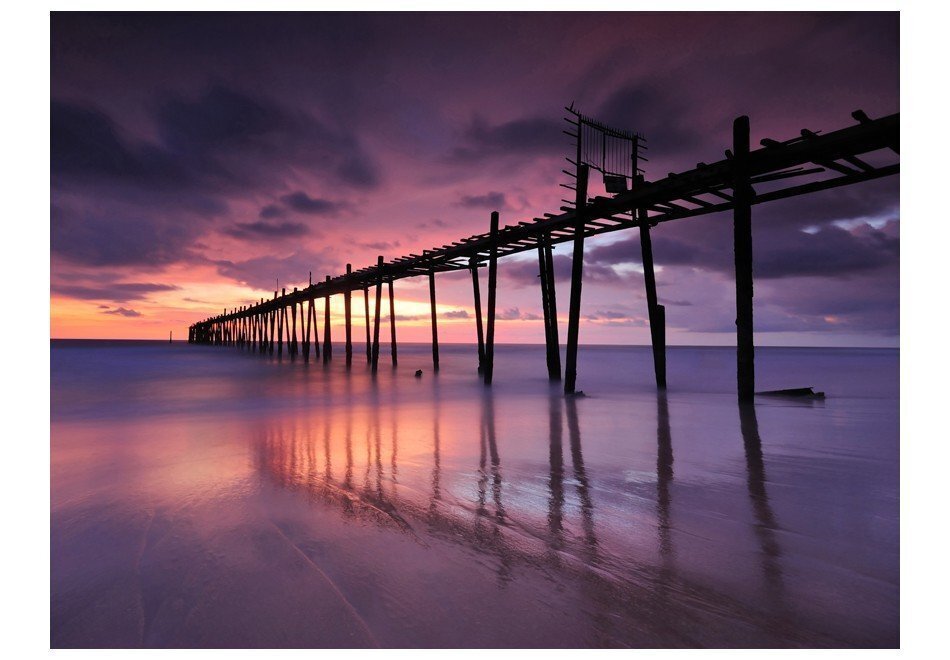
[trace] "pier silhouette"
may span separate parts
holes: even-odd
[[[317,327],[317,300],[324,299],[323,362],[333,359],[330,319],[330,296],[343,295],[345,306],[345,361],[352,365],[352,293],[363,292],[367,359],[374,373],[378,369],[383,285],[388,286],[392,365],[397,364],[393,282],[406,278],[427,276],[430,296],[433,369],[439,369],[439,346],[436,307],[436,273],[471,270],[478,349],[478,370],[487,385],[493,380],[498,259],[531,250],[537,250],[549,379],[562,380],[552,249],[555,244],[571,242],[573,248],[565,366],[563,370],[564,393],[575,394],[585,239],[606,233],[636,229],[640,236],[656,385],[661,390],[666,388],[665,307],[658,302],[651,231],[662,223],[732,210],[736,287],[737,393],[741,402],[752,401],[755,393],[753,298],[752,206],[881,178],[899,173],[899,113],[873,120],[860,110],[851,114],[857,124],[824,134],[803,128],[799,136],[783,141],[764,138],[759,149],[750,149],[750,118],[742,116],[733,122],[733,142],[724,159],[648,182],[640,168],[645,139],[637,133],[611,128],[570,108],[566,120],[576,148],[568,159],[570,183],[560,184],[575,193],[558,212],[501,227],[498,211],[491,213],[488,232],[387,261],[380,255],[375,265],[354,270],[349,263],[344,274],[291,291],[275,291],[272,299],[230,310],[190,326],[188,343],[230,346],[282,356],[285,348],[291,358],[321,356]],[[588,197],[591,171],[601,172],[607,196]],[[487,267],[487,303],[483,314],[479,272]],[[370,288],[376,287],[371,333]]]

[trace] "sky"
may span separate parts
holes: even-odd
[[[51,337],[69,338],[186,338],[189,324],[294,286],[362,267],[487,231],[491,210],[507,225],[559,210],[570,139],[562,134],[564,107],[572,103],[585,114],[647,136],[647,180],[723,158],[735,116],[750,116],[753,143],[849,126],[856,108],[874,118],[899,111],[898,14],[691,13],[335,14],[91,14],[54,12],[51,16]],[[761,345],[898,346],[899,335],[899,176],[753,207],[756,342]],[[665,223],[652,232],[659,302],[665,305],[669,344],[735,344],[735,308],[731,216],[727,213]],[[638,233],[616,232],[587,241],[580,343],[649,344],[649,332]],[[499,262],[497,342],[544,342],[535,252]],[[437,275],[440,341],[475,341],[470,275],[463,272]],[[396,281],[396,315],[400,341],[429,341],[428,280],[417,278]],[[566,243],[554,251],[562,342],[565,336],[571,249]],[[334,333],[341,337],[343,300],[332,300]]]

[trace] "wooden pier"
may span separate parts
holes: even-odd
[[[487,385],[493,378],[498,259],[530,250],[537,250],[549,378],[560,380],[561,369],[552,246],[569,241],[573,246],[564,383],[564,392],[571,395],[576,389],[585,239],[605,233],[634,229],[639,230],[657,388],[666,388],[665,309],[657,299],[651,231],[662,223],[732,210],[736,284],[737,388],[739,401],[752,401],[754,389],[752,206],[898,174],[899,114],[871,120],[862,110],[851,114],[856,124],[826,134],[802,129],[800,136],[784,141],[762,139],[760,148],[751,150],[749,117],[739,117],[733,123],[733,143],[722,160],[652,181],[645,180],[638,165],[643,147],[642,135],[612,129],[568,107],[569,134],[576,143],[570,184],[561,184],[576,193],[559,212],[501,227],[498,211],[491,214],[488,232],[386,262],[380,255],[376,264],[331,277],[300,290],[275,292],[272,299],[224,312],[189,327],[188,342],[236,347],[282,356],[285,343],[290,356],[310,360],[312,329],[314,358],[320,358],[315,301],[324,298],[323,362],[331,361],[330,296],[343,295],[345,308],[346,365],[352,363],[351,295],[362,290],[364,300],[367,360],[374,372],[378,369],[382,288],[388,285],[392,364],[398,364],[392,283],[403,278],[428,276],[430,295],[433,369],[439,370],[439,351],[436,306],[436,273],[469,269],[472,274],[479,372]],[[609,196],[587,197],[591,170],[602,172]],[[483,314],[478,270],[488,267],[487,304]],[[370,289],[375,286],[375,311],[370,338]],[[618,149],[627,149],[626,162],[618,156]],[[298,306],[300,318],[299,342],[297,324]]]

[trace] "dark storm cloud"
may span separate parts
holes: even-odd
[[[330,215],[338,213],[344,207],[343,203],[332,201],[327,199],[310,197],[308,194],[302,191],[297,191],[281,197],[281,201],[289,208],[298,213],[313,215]]]
[[[140,317],[143,315],[141,313],[135,310],[122,307],[118,307],[118,308],[102,312],[103,314],[116,315],[126,317]]]
[[[286,222],[274,224],[265,222],[253,222],[249,223],[237,223],[231,227],[225,229],[224,233],[234,238],[242,240],[264,241],[298,237],[304,236],[309,232],[309,228],[302,223]]]
[[[503,192],[492,191],[481,195],[462,195],[457,204],[462,207],[467,208],[484,208],[494,210],[500,209],[506,207],[506,197]]]
[[[180,287],[168,284],[150,283],[115,283],[102,286],[89,286],[66,284],[55,284],[51,286],[51,291],[56,294],[78,299],[89,300],[108,300],[116,302],[125,302],[133,300],[144,300],[152,293],[176,290]]]
[[[521,157],[531,157],[540,154],[555,154],[560,152],[562,145],[560,139],[562,127],[560,123],[548,117],[526,117],[492,125],[480,118],[475,118],[465,130],[463,136],[463,144],[453,149],[451,156],[454,161],[471,163],[494,157],[513,155]]]
[[[507,281],[518,286],[525,286],[538,285],[539,279],[539,264],[535,261],[521,260],[504,263],[499,269],[499,275]],[[585,256],[584,269],[584,281],[613,284],[629,281],[614,269],[611,264],[595,263]],[[553,257],[555,279],[559,282],[569,282],[571,278],[572,259],[569,255],[560,254]]]

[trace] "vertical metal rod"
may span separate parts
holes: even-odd
[[[480,286],[478,274],[478,266],[476,257],[471,257],[469,263],[470,269],[472,273],[474,305],[476,320],[476,324],[478,348],[478,372],[482,373],[484,367],[485,357],[485,350],[482,319],[482,314],[480,292]]]
[[[487,318],[485,355],[485,363],[483,368],[484,382],[488,386],[492,383],[493,371],[495,324],[496,289],[497,281],[497,243],[499,227],[499,215],[497,211],[491,213],[490,230],[490,241],[488,287]]]
[[[377,263],[377,279],[375,299],[375,310],[372,351],[372,370],[375,374],[378,368],[379,346],[379,336],[383,272],[383,256],[379,256]]]
[[[657,303],[657,298],[651,235],[646,208],[641,208],[636,210],[639,224],[641,251],[649,319],[656,385],[661,390],[666,388],[665,331],[665,308]]]
[[[555,281],[552,247],[548,236],[545,246],[545,259],[547,283],[548,304],[551,321],[550,320],[552,370],[549,375],[555,380],[561,380],[561,366],[558,331],[558,324]]]
[[[434,271],[430,270],[428,275],[429,281],[431,321],[432,352],[433,366],[435,371],[439,371],[439,357],[438,334],[437,320],[436,301],[436,295]]]
[[[755,377],[754,370],[753,305],[753,262],[752,249],[751,204],[754,192],[749,182],[748,165],[750,134],[750,123],[747,115],[735,119],[733,127],[733,181],[734,197],[733,208],[736,287],[737,367],[738,398],[740,402],[753,402]]]
[[[325,298],[324,323],[324,335],[323,358],[323,362],[326,363],[330,361],[332,357],[331,324],[329,286]],[[328,286],[331,278],[327,274],[326,280]]]
[[[588,166],[582,164],[577,167],[576,194],[576,219],[575,223],[572,262],[572,276],[569,315],[564,390],[565,394],[575,393],[577,370],[577,362],[582,282],[583,277],[584,237],[587,195],[587,189],[589,170]]]
[[[394,305],[394,283],[391,278],[388,283],[389,303],[389,314],[391,341],[391,354],[392,364],[394,367],[398,365],[397,352],[396,323]]]
[[[345,323],[345,363],[348,368],[352,363],[352,318],[351,302],[352,290],[348,284],[344,293]],[[346,266],[346,273],[348,281],[352,273],[352,265],[348,263]]]

